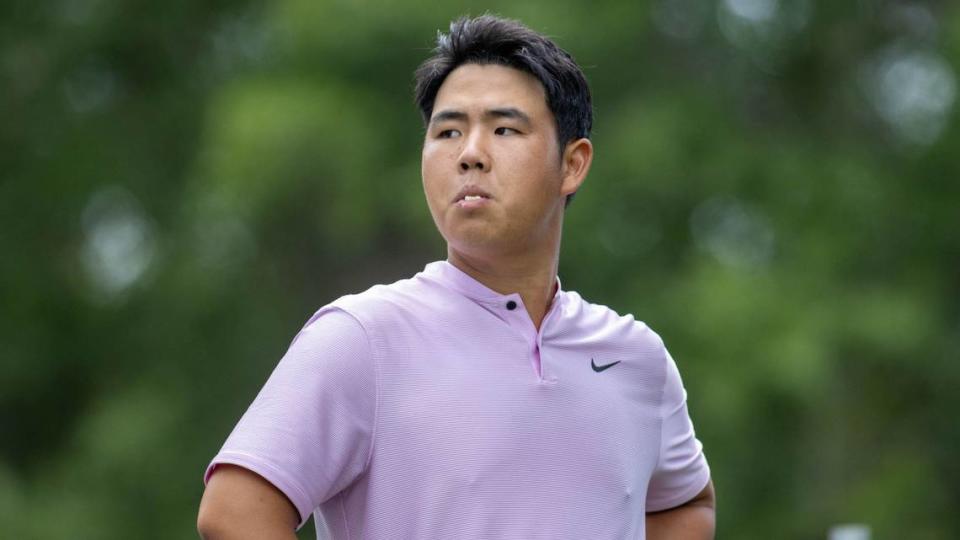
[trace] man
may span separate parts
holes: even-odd
[[[210,466],[197,526],[205,538],[294,538],[294,530],[314,513],[319,536],[341,539],[705,539],[714,537],[714,498],[709,469],[694,434],[677,368],[657,335],[643,324],[560,288],[557,273],[564,207],[585,179],[592,160],[590,93],[582,73],[571,57],[546,38],[513,21],[485,16],[456,21],[417,73],[416,98],[427,126],[422,153],[422,184],[433,219],[448,245],[448,260],[430,264],[413,278],[338,299],[318,311],[308,322]]]

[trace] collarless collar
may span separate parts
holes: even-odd
[[[452,264],[445,260],[428,263],[421,274],[426,278],[437,282],[446,287],[454,290],[475,301],[485,303],[501,303],[512,299],[519,300],[519,293],[501,294],[489,288]],[[556,290],[550,305],[554,304],[563,296],[560,279],[557,275],[555,279]]]

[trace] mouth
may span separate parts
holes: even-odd
[[[460,191],[453,200],[452,203],[462,208],[473,208],[481,206],[491,200],[492,196],[488,193],[478,188],[470,186],[467,186]]]

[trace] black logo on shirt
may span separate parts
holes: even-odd
[[[595,372],[601,372],[621,362],[617,361],[606,365],[598,366],[595,362],[593,358],[591,358],[591,362],[592,368]]]

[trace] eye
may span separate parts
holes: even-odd
[[[494,133],[497,135],[519,134],[519,131],[513,128],[501,126],[495,129]]]
[[[436,138],[442,139],[459,137],[461,133],[457,130],[453,129],[446,129],[437,133]]]

